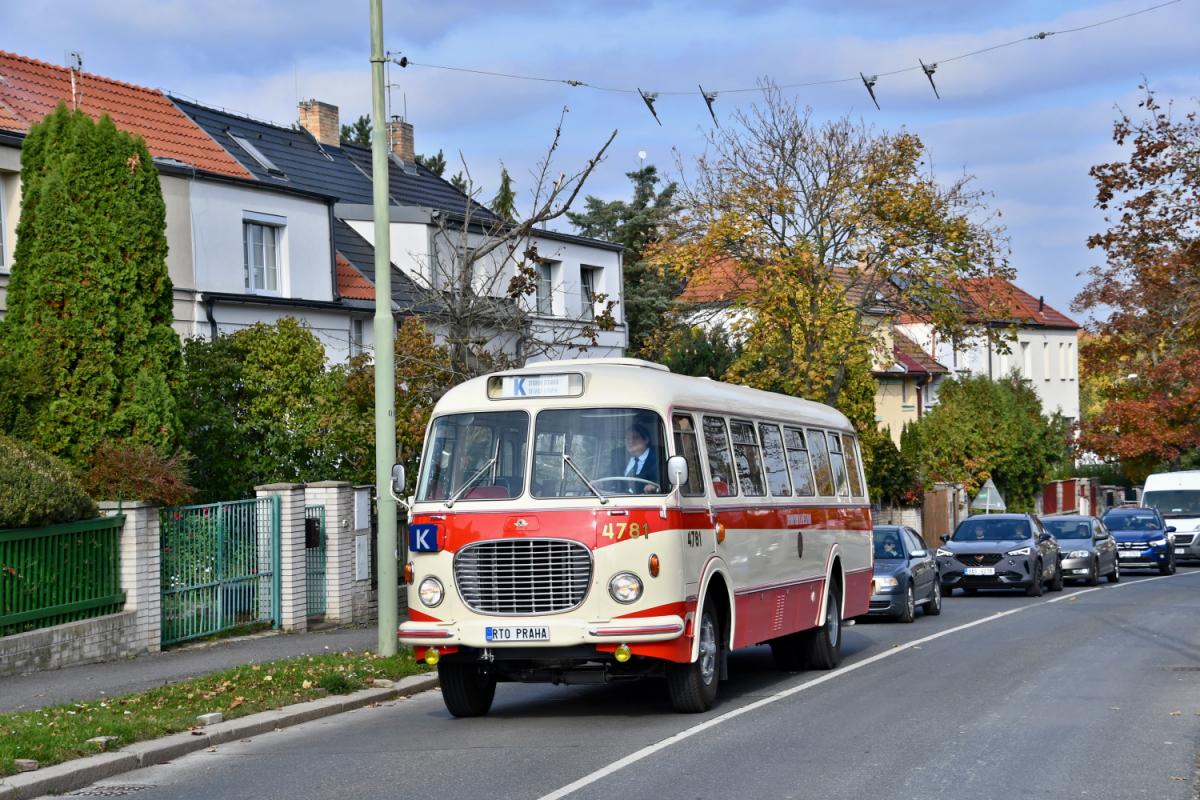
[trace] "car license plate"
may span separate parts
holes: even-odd
[[[486,641],[506,642],[550,641],[549,628],[545,626],[507,626],[503,627],[486,627]]]
[[[1123,559],[1135,559],[1142,558],[1146,551],[1123,551],[1119,553],[1119,557]]]
[[[1175,554],[1180,555],[1187,554],[1187,547],[1175,547]]]
[[[970,576],[991,576],[995,575],[995,567],[968,567],[964,569],[964,574]]]

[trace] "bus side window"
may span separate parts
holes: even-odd
[[[808,428],[807,436],[816,486],[818,496],[831,497],[836,496],[834,480],[824,432]]]
[[[760,497],[767,496],[759,447],[752,422],[734,421],[730,425],[734,446],[734,458],[742,494],[748,497]]]
[[[688,465],[688,480],[681,488],[682,496],[693,497],[704,495],[703,474],[700,462],[699,447],[693,420],[690,414],[674,414],[673,419],[675,454],[684,457]]]
[[[843,447],[852,495],[857,498],[866,496],[864,489],[862,477],[860,470],[860,461],[857,439],[851,435],[843,433],[842,437]]]
[[[714,494],[718,497],[735,496],[737,492],[730,447],[725,420],[719,417],[705,416],[703,419],[705,448]]]
[[[850,497],[850,491],[845,458],[842,452],[841,441],[837,433],[831,432],[827,434],[830,453],[830,461],[832,466],[838,497]]]
[[[815,486],[810,459],[803,432],[798,429],[784,428],[784,437],[788,464],[795,491],[795,496],[812,497],[815,493]]]
[[[783,439],[778,426],[759,423],[759,433],[770,492],[773,496],[782,497],[792,496],[792,489],[788,474],[788,465],[786,460]]]

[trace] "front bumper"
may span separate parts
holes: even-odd
[[[1032,584],[1033,580],[1032,572],[1033,568],[1031,558],[1027,556],[1005,556],[990,566],[994,572],[990,575],[967,575],[965,569],[978,567],[974,564],[966,564],[953,557],[941,556],[938,560],[942,585],[947,588],[1023,588]]]
[[[1118,558],[1122,568],[1151,568],[1156,569],[1170,562],[1171,554],[1171,545],[1143,549],[1139,548],[1123,546],[1118,550]]]
[[[685,632],[685,619],[675,615],[593,620],[558,617],[483,617],[442,622],[408,621],[401,624],[398,633],[400,643],[420,647],[462,646],[480,648],[499,648],[510,647],[551,649],[584,645],[609,645],[667,641],[677,639]],[[498,628],[548,628],[550,638],[540,641],[497,641],[488,639],[487,629]]]
[[[1200,560],[1200,532],[1188,532],[1186,533],[1176,533],[1175,537],[1174,550],[1176,559],[1180,561],[1195,561]]]
[[[1072,558],[1065,558],[1061,560],[1062,572],[1064,579],[1078,579],[1085,580],[1091,577],[1094,565],[1093,557],[1089,556],[1088,557]]]
[[[906,594],[902,592],[897,591],[888,593],[873,594],[870,598],[868,616],[899,616],[904,610]]]

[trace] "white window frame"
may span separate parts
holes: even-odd
[[[1022,356],[1022,365],[1024,377],[1028,379],[1032,379],[1032,352],[1030,342],[1021,342],[1020,345]]]
[[[243,212],[242,227],[244,270],[244,285],[248,293],[271,296],[282,296],[283,290],[284,268],[283,249],[286,230],[286,217],[247,211]],[[272,231],[272,249],[274,268],[275,288],[268,288],[270,283],[266,251],[266,237],[263,238],[263,286],[256,285],[254,273],[250,260],[251,246],[249,235],[252,227]]]
[[[363,342],[364,334],[364,319],[355,317],[351,319],[350,324],[349,354],[352,358],[364,352]]]
[[[1074,381],[1077,375],[1077,362],[1075,344],[1072,342],[1067,342],[1067,380]]]
[[[588,265],[581,265],[580,272],[580,291],[581,315],[584,320],[591,321],[595,319],[595,307],[597,291],[597,287],[603,274],[602,268]]]
[[[1067,344],[1064,342],[1059,342],[1059,363],[1060,381],[1067,381],[1068,363]]]
[[[8,240],[6,234],[6,182],[5,177],[8,173],[0,173],[0,272],[6,273],[10,271],[8,266],[10,257],[9,255]]]
[[[1043,378],[1047,381],[1051,380],[1052,375],[1051,374],[1052,362],[1050,352],[1050,341],[1043,341],[1043,369],[1044,373]]]
[[[557,262],[547,260],[538,262],[535,266],[537,277],[534,301],[535,305],[534,312],[542,316],[553,316],[554,312],[553,294],[554,278],[554,270]]]

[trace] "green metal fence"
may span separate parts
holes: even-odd
[[[278,496],[259,499],[162,509],[161,518],[162,644],[168,644],[208,636],[248,623],[272,621],[277,627],[280,619],[279,560],[280,502]]]
[[[0,636],[118,612],[126,600],[120,584],[120,536],[125,516],[116,516],[38,528],[0,531]]]
[[[307,577],[306,581],[307,613],[309,617],[325,615],[327,608],[326,580],[325,506],[305,506],[306,532],[306,567]]]

